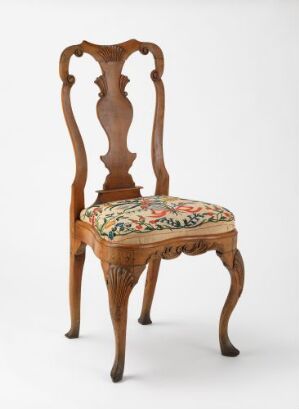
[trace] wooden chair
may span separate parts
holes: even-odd
[[[68,47],[63,51],[60,61],[60,75],[63,82],[62,91],[62,104],[65,118],[72,142],[76,161],[76,172],[71,191],[70,220],[70,285],[69,290],[71,318],[71,328],[66,335],[69,339],[79,337],[81,280],[85,256],[86,245],[90,245],[95,254],[101,261],[109,296],[110,311],[115,334],[115,358],[111,373],[112,381],[117,382],[122,379],[124,369],[128,299],[132,290],[148,263],[147,275],[142,309],[139,322],[144,325],[151,323],[150,313],[161,259],[173,259],[184,253],[188,255],[198,255],[214,249],[230,273],[231,279],[230,289],[220,317],[219,334],[221,353],[226,356],[235,356],[240,353],[231,343],[228,334],[228,324],[230,316],[242,292],[244,277],[244,269],[241,255],[237,248],[237,234],[232,213],[220,206],[168,196],[169,177],[164,164],[162,143],[163,135],[164,101],[164,89],[162,80],[163,68],[163,53],[156,44],[130,40],[123,43],[109,46],[97,45],[84,41],[80,44]],[[100,88],[100,98],[97,104],[97,116],[109,139],[109,150],[101,159],[109,171],[104,184],[92,206],[85,208],[84,197],[84,189],[87,177],[87,158],[82,138],[71,107],[70,92],[75,80],[74,76],[69,73],[69,65],[72,55],[80,57],[85,53],[89,54],[99,63],[102,74],[94,81]],[[155,67],[150,75],[155,87],[156,101],[151,148],[153,169],[156,177],[156,185],[155,196],[142,197],[140,191],[141,187],[134,184],[132,177],[128,172],[136,156],[127,149],[127,134],[132,120],[133,110],[124,88],[129,80],[122,72],[122,68],[127,58],[137,50],[144,55],[151,53],[154,58]]]

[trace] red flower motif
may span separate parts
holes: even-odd
[[[191,206],[178,206],[174,208],[176,209],[174,210],[182,211],[190,213],[196,213],[201,211],[202,209],[202,207],[194,208]]]
[[[158,219],[154,220],[150,220],[149,223],[154,224],[158,222],[160,220]]]
[[[137,226],[136,224],[136,229],[141,230],[142,228],[142,227],[139,223]]]
[[[159,218],[166,215],[166,214],[170,212],[168,210],[164,210],[160,211],[152,210],[152,217],[159,217]]]

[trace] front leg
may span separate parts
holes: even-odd
[[[221,259],[226,268],[228,269],[231,277],[231,284],[230,289],[221,314],[219,328],[219,336],[221,351],[223,355],[233,357],[239,355],[239,350],[233,346],[229,338],[228,333],[228,325],[231,314],[235,307],[242,292],[244,283],[244,267],[243,260],[241,254],[238,249],[231,251],[222,253],[217,251],[217,254]]]
[[[138,281],[139,277],[146,266],[126,266],[126,267],[104,263],[102,263],[108,291],[109,298],[110,312],[115,335],[115,358],[111,373],[112,382],[117,382],[121,380],[123,376],[125,357],[126,337],[127,315],[127,309],[129,296],[133,288]]]

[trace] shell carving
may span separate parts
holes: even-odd
[[[121,310],[122,306],[126,303],[130,293],[137,281],[133,274],[124,268],[119,266],[112,265],[109,269],[107,280],[107,285],[110,289],[109,293],[112,298],[112,303],[110,303],[114,306],[114,310],[111,313],[115,320],[119,320],[121,315]]]
[[[111,46],[100,46],[98,50],[98,53],[100,56],[106,63],[111,62],[121,61],[123,58],[125,53],[125,49],[122,47],[118,45],[113,45]]]

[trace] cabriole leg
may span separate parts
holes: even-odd
[[[126,337],[127,315],[128,299],[133,287],[137,282],[142,271],[144,270],[145,266],[131,267],[124,267],[116,265],[107,265],[106,263],[102,263],[104,271],[109,297],[110,312],[115,335],[115,357],[113,366],[111,372],[111,377],[114,383],[121,380],[123,376],[125,357]]]
[[[239,355],[239,350],[234,347],[231,342],[228,335],[228,325],[230,317],[236,305],[241,294],[243,289],[244,279],[244,266],[242,257],[239,250],[233,250],[235,251],[222,253],[216,252],[229,272],[231,277],[231,284],[230,289],[221,314],[219,328],[219,336],[221,351],[223,355],[233,357]]]

